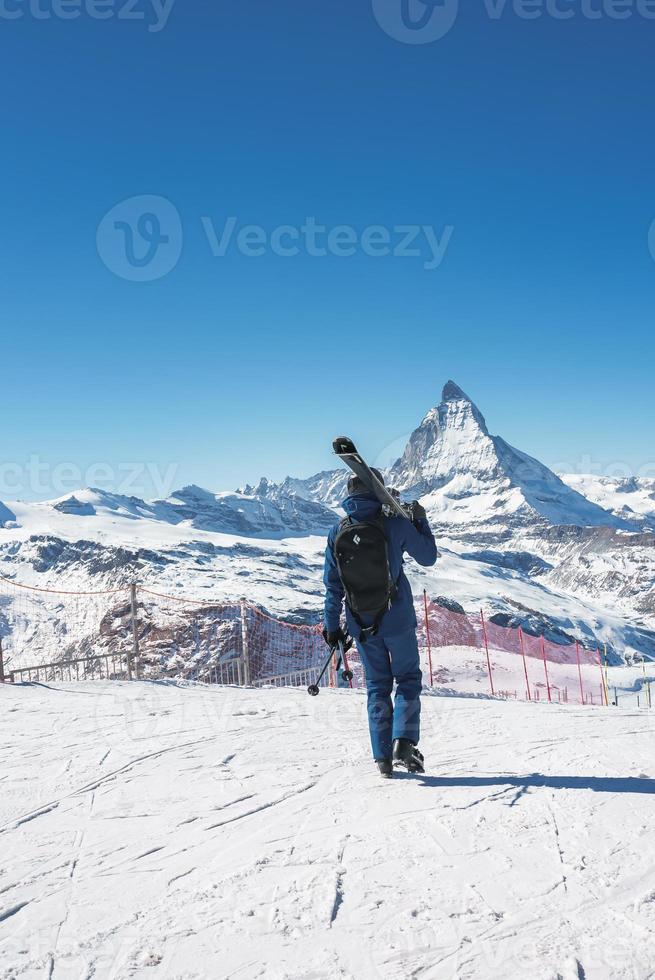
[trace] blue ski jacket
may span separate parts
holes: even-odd
[[[397,594],[381,621],[379,631],[380,636],[395,636],[405,631],[416,627],[416,617],[411,588],[403,570],[405,552],[423,566],[433,566],[437,558],[437,549],[433,534],[426,519],[419,519],[415,524],[400,516],[384,517],[385,532],[387,538],[390,573],[397,586]],[[344,596],[344,591],[339,574],[334,553],[334,543],[342,522],[338,522],[329,533],[325,555],[324,582],[326,588],[325,609],[325,625],[329,632],[339,628]],[[358,521],[372,521],[379,517],[382,506],[373,495],[367,493],[351,495],[341,504],[347,515]],[[361,630],[346,605],[346,620],[350,634],[357,637]],[[362,618],[366,626],[371,624],[374,617]]]

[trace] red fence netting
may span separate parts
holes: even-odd
[[[200,680],[221,677],[220,670],[238,665],[239,671],[228,674],[239,683],[256,683],[318,668],[324,663],[327,653],[320,625],[298,625],[276,618],[247,601],[223,602],[169,595],[138,586],[134,618],[129,586],[95,593],[26,587],[0,576],[0,631],[7,670],[13,666],[71,660],[76,657],[116,655],[126,661],[134,649],[134,631],[138,642],[139,675],[146,677],[183,677]],[[417,633],[426,682],[464,692],[499,693],[520,699],[599,703],[608,701],[598,651],[586,649],[576,642],[562,642],[502,625],[481,615],[457,611],[424,595],[417,605]],[[364,671],[355,647],[348,653],[353,687],[365,686]],[[342,683],[333,668],[328,674],[333,684]]]

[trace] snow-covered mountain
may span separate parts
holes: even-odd
[[[590,500],[624,520],[634,523],[642,523],[645,530],[655,530],[655,478],[630,477],[616,478],[585,474],[563,474],[562,479],[570,487]]]
[[[470,612],[484,605],[490,615],[578,637],[588,643],[607,642],[617,656],[634,651],[655,656],[655,533],[650,530],[649,500],[655,489],[643,481],[623,484],[588,478],[560,477],[539,462],[490,433],[481,411],[452,380],[445,386],[440,404],[430,409],[407,443],[404,453],[385,475],[408,498],[420,496],[439,538],[441,559],[434,569],[422,570],[410,561],[407,567],[415,588],[456,601]],[[326,532],[338,516],[339,503],[345,495],[348,472],[342,465],[305,479],[289,477],[281,483],[262,482],[237,492],[214,493],[195,486],[182,488],[165,500],[148,501],[87,488],[54,502],[7,502],[0,507],[0,575],[24,584],[69,591],[121,587],[135,580],[161,592],[215,602],[246,596],[274,614],[303,623],[319,619],[322,601],[322,566]],[[35,600],[20,614],[9,588],[4,598],[0,581],[0,631],[23,661],[57,655],[79,630],[67,631],[66,604]],[[30,629],[30,616],[40,621],[39,630]]]
[[[289,477],[279,484],[271,483],[263,477],[257,488],[246,487],[243,492],[263,496],[270,500],[283,501],[292,495],[325,505],[333,511],[337,511],[346,495],[349,472],[342,467],[335,470],[323,471],[307,479],[300,479]]]
[[[491,435],[481,412],[465,392],[452,380],[444,386],[441,403],[430,409],[410,438],[403,454],[386,473],[387,482],[399,489],[406,499],[420,498],[437,524],[452,527],[474,524],[492,531],[494,527],[505,529],[542,525],[568,525],[638,530],[640,526],[629,512],[621,513],[586,495],[575,486],[573,478],[562,478],[532,457],[511,446],[500,437]],[[264,479],[258,488],[246,488],[245,493],[262,494],[269,499],[281,500],[290,492],[337,509],[346,492],[347,471],[340,467],[303,480],[288,478],[280,484],[271,484]],[[652,501],[655,512],[655,495]]]
[[[129,497],[93,488],[85,489],[51,502],[30,505],[14,504],[17,514],[4,509],[13,522],[32,523],[34,514],[40,514],[43,518],[50,512],[78,518],[100,517],[104,519],[128,521],[140,520],[225,534],[237,534],[252,538],[263,537],[269,539],[325,532],[334,522],[334,512],[324,505],[292,492],[267,494],[267,485],[264,479],[257,489],[248,488],[242,492],[214,493],[193,485],[177,490],[164,500],[146,501],[134,496]],[[89,526],[82,521],[80,528]]]
[[[292,492],[274,497],[267,494],[266,481],[262,481],[256,493],[222,493],[214,494],[193,485],[175,492],[168,500],[155,505],[158,516],[171,523],[184,523],[198,529],[227,533],[243,534],[252,537],[285,537],[327,531],[334,522],[333,512],[321,504],[306,499]]]
[[[392,468],[389,475],[391,482],[408,496],[427,498],[424,502],[438,521],[458,526],[473,522],[486,525],[520,526],[533,525],[536,520],[553,524],[570,524],[588,526],[623,526],[618,518],[571,488],[540,462],[512,447],[500,437],[490,435],[484,417],[468,396],[450,380],[444,388],[441,404],[429,411],[419,426],[412,434],[403,455]]]

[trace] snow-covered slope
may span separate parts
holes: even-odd
[[[0,819],[3,858],[0,882],[0,979],[83,977],[106,980],[305,978],[473,980],[649,980],[653,975],[651,938],[655,922],[653,886],[655,787],[650,716],[644,711],[503,703],[477,699],[425,697],[422,742],[429,774],[383,782],[372,769],[365,727],[365,698],[356,693],[326,691],[313,700],[302,691],[217,689],[117,683],[0,688],[0,738],[10,751],[3,762]],[[335,718],[349,754],[335,753]]]

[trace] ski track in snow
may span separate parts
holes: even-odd
[[[364,697],[357,692],[324,691],[312,700],[303,691],[188,688],[108,682],[58,688],[0,687],[5,754],[0,815],[0,980],[272,978],[417,978],[431,980],[648,980],[655,976],[652,936],[655,925],[653,731],[648,712],[430,696],[423,699],[426,776],[381,781],[369,758]]]

